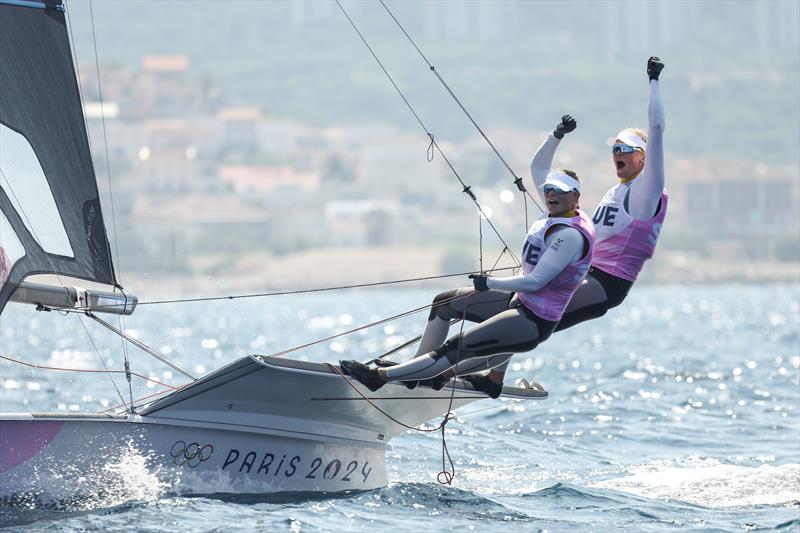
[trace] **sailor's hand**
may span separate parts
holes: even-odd
[[[577,123],[575,119],[569,115],[563,115],[559,124],[555,128],[553,132],[554,136],[559,139],[562,139],[565,134],[573,131],[577,128]]]
[[[488,276],[481,274],[470,274],[469,276],[473,281],[473,283],[475,290],[481,292],[490,290],[487,283]]]
[[[657,56],[653,56],[649,58],[647,65],[647,73],[650,80],[658,80],[660,74],[664,67],[663,63]]]

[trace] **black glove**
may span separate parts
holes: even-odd
[[[663,63],[657,56],[653,56],[648,59],[647,65],[647,73],[650,80],[658,80],[660,74],[664,67]]]
[[[554,136],[559,139],[563,138],[564,134],[571,132],[576,129],[577,123],[574,118],[569,115],[563,115],[559,124],[555,128],[553,132]]]
[[[473,283],[475,290],[481,292],[490,290],[487,284],[488,275],[480,274],[470,274],[469,276],[473,281]]]

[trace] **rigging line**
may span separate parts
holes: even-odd
[[[508,408],[508,404],[505,402],[509,402],[514,404],[526,401],[521,399],[504,399],[505,401],[499,405],[495,405],[488,407],[465,412],[456,414],[457,418],[464,418],[468,416],[487,411],[497,409],[504,408]]]
[[[83,107],[85,107],[86,100],[84,94],[81,79],[79,63],[77,59],[77,50],[71,22],[70,9],[65,9],[69,36],[69,40],[77,76],[77,83],[79,98]],[[104,104],[100,84],[99,65],[97,69],[98,83],[98,88],[100,92],[101,113],[101,117],[103,125],[106,154],[107,170],[109,186],[109,193],[111,196],[111,208],[112,222],[114,230],[114,241],[116,246],[117,240],[115,212],[113,198],[113,193],[111,188],[110,169],[108,155],[107,140],[105,134]],[[129,394],[132,406],[133,400],[130,366],[128,359],[127,347],[123,341],[121,341],[125,367],[126,371],[125,375],[129,386]],[[91,138],[91,130],[86,120],[85,113],[81,113],[83,119],[90,152],[92,147]],[[118,319],[121,329],[124,329],[124,318],[120,316]],[[98,64],[96,42],[95,43],[95,59]],[[93,40],[94,38],[94,22],[92,17],[92,22]],[[116,252],[118,266],[119,264],[119,254],[117,248]],[[94,158],[91,157],[92,164],[94,167]],[[115,291],[118,284],[115,280]],[[88,330],[86,330],[88,336]]]
[[[527,198],[524,194],[523,196],[523,200],[525,217],[525,232],[529,231],[530,225],[529,221],[528,208],[528,203]]]
[[[109,370],[107,365],[95,343],[93,338],[89,333],[85,325],[79,315],[78,318],[79,322],[90,341],[96,352],[101,362],[111,381],[113,386],[120,398],[125,406],[125,401],[123,396],[120,390],[113,379],[113,377]],[[133,399],[131,398],[130,410],[133,412],[133,405],[132,403]]]
[[[70,9],[67,8],[67,0],[64,0],[65,4],[65,11],[69,36],[68,39],[72,54],[74,66],[77,74],[77,84],[80,102],[83,108],[85,109],[86,100],[81,82],[81,77],[79,63],[77,59],[77,48],[75,42],[74,32],[71,23]],[[89,143],[89,148],[91,153],[92,142],[91,139],[91,133],[88,122],[87,123],[85,114],[81,112]],[[92,157],[92,163],[94,160]]]
[[[479,212],[478,218],[479,240],[479,268],[482,273],[483,271],[483,239],[482,220],[482,216]]]
[[[455,477],[455,465],[452,459],[447,446],[446,439],[445,427],[448,422],[456,416],[451,412],[454,400],[456,380],[453,378],[451,386],[451,394],[447,413],[443,419],[441,426],[442,456],[442,469],[437,475],[437,481],[441,484],[451,485]],[[476,293],[472,292],[466,295],[463,307],[463,312],[458,337],[459,341],[456,350],[456,358],[455,369],[460,362],[460,356],[464,329],[467,319],[466,319],[470,297]],[[449,471],[446,465],[445,458],[449,463]]]
[[[373,407],[389,419],[404,428],[421,432],[433,432],[443,428],[453,416],[451,412],[454,399],[455,386],[452,386],[447,413],[443,418],[442,422],[437,426],[433,428],[424,428],[411,426],[398,420],[379,407],[357,388],[345,375],[339,367],[327,362],[327,366],[340,375],[353,389],[357,393]],[[471,293],[464,296],[450,298],[449,301],[459,298],[469,297]],[[464,314],[466,315],[467,306],[465,304],[464,309]],[[457,350],[457,354],[460,353],[460,344]],[[462,332],[464,320],[462,318]]]
[[[378,406],[357,388],[347,377],[338,366],[331,363],[326,363],[329,368],[340,375],[353,389],[358,394],[370,405],[393,422],[405,428],[405,429],[427,433],[438,431],[441,429],[448,419],[448,415],[446,415],[442,422],[438,425],[436,427],[430,428],[417,427],[409,425],[397,419]]]
[[[512,268],[514,269],[518,268],[519,264],[517,267],[507,267],[503,269],[497,269],[496,267],[499,262],[502,258],[504,254],[509,251],[505,248],[499,255],[492,266],[487,272],[491,273],[499,270],[503,270],[508,268]]]
[[[99,97],[100,101],[100,111],[103,135],[103,143],[105,154],[106,168],[110,202],[112,225],[114,233],[114,253],[116,257],[116,263],[121,273],[122,270],[118,245],[118,236],[116,223],[115,208],[111,176],[110,161],[104,107],[104,100],[102,94],[102,86],[99,68],[99,60],[93,11],[93,1],[89,0],[89,5],[95,63]],[[127,381],[128,381],[131,406],[133,409],[133,398],[129,358],[125,342],[121,340]],[[120,314],[117,318],[120,331],[126,329],[124,316]],[[117,287],[122,288],[117,281],[115,281],[115,291]]]
[[[114,327],[114,326],[96,316],[90,311],[85,311],[84,314],[90,318],[123,338],[175,370],[195,381],[196,381],[196,378],[176,364],[170,361],[163,356],[140,341],[134,338],[123,331]]]
[[[12,196],[20,208],[18,215],[25,220],[26,226],[35,240],[39,243],[42,242],[37,233],[34,226],[28,218],[26,212],[22,209],[23,203],[19,200],[10,184],[10,182],[1,168],[0,171],[0,177],[5,183],[4,187]],[[65,283],[55,267],[53,260],[47,252],[43,250],[44,256],[49,263],[50,267],[58,282],[65,291],[67,291]],[[105,362],[88,330],[81,320],[81,325],[94,348],[97,355],[106,370],[107,368]],[[109,372],[108,376],[114,388],[122,399],[121,393],[112,375]]]
[[[406,311],[396,315],[392,316],[359,326],[355,328],[324,338],[291,348],[270,354],[263,357],[279,357],[283,355],[343,336],[397,319],[405,317],[432,307],[435,305],[443,305],[459,299],[467,298],[471,293],[458,295],[433,303]]]
[[[430,62],[383,0],[379,0],[381,4],[397,25],[401,31],[420,55],[440,82],[492,149],[496,155],[514,178],[514,183],[521,192],[527,194],[538,208],[544,213],[543,209],[536,201],[523,184],[522,178],[518,176],[506,161],[495,146],[473,118],[472,116],[436,69]]]
[[[321,292],[358,288],[367,288],[395,284],[465,276],[475,273],[469,271],[459,273],[438,275],[377,282],[306,289],[302,289],[274,292],[234,295],[163,300],[158,300],[138,302],[136,306],[179,303],[191,303],[226,300],[291,295]],[[102,306],[97,306],[92,309],[98,310],[122,307],[125,304],[109,304]],[[518,267],[502,267],[494,271],[512,270]]]
[[[28,367],[45,370],[91,373],[114,373],[116,374],[125,373],[125,370],[106,370],[90,369],[72,368],[56,367],[26,362],[26,361],[13,358],[0,354],[0,359],[2,359]],[[132,373],[132,375],[144,380],[173,389],[179,388],[137,373]]]
[[[104,101],[102,93],[102,86],[99,68],[99,60],[93,12],[93,1],[89,0],[90,15],[94,53],[96,72],[98,84],[98,93],[100,101],[100,109],[105,155],[108,186],[111,211],[112,224],[114,232],[114,252],[117,263],[121,271],[120,259],[118,245],[118,237],[116,224],[115,209],[111,176],[109,152],[104,107]]]
[[[136,398],[135,402],[134,409],[137,409],[148,404],[153,402],[148,402],[142,401],[158,396],[166,394],[170,394],[181,390],[190,384],[187,384],[175,387],[171,390],[164,390],[160,391],[140,397]],[[98,412],[98,414],[105,414],[111,411],[124,407],[124,405],[118,405],[112,406],[104,410]]]
[[[452,410],[455,392],[455,379],[452,383],[447,411],[438,426],[431,428],[414,427],[400,421],[379,407],[356,387],[345,375],[339,367],[327,362],[328,367],[340,375],[350,387],[370,405],[390,420],[407,429],[427,433],[441,430],[442,448],[442,469],[437,475],[437,481],[441,484],[450,485],[455,477],[455,466],[447,447],[445,428],[448,422],[454,418]],[[441,303],[445,303],[464,297],[465,301],[459,336],[463,336],[463,330],[466,319],[469,298],[474,292],[461,296],[453,297]],[[455,367],[459,364],[461,343],[459,343],[456,352],[456,360]],[[448,470],[446,461],[450,463]]]
[[[38,243],[42,243],[35,229],[35,227],[31,222],[26,213],[22,208],[24,204],[19,200],[14,191],[9,180],[0,167],[0,177],[4,183],[0,183],[0,187],[10,192],[11,195],[20,208],[18,211],[19,216],[24,219],[26,227],[30,232],[33,237]],[[62,279],[61,275],[56,271],[55,264],[49,254],[43,249],[45,257],[49,263],[52,271],[61,287],[67,290],[65,282]]]
[[[463,188],[463,192],[469,196],[475,204],[480,213],[484,216],[503,245],[507,246],[505,241],[488,216],[486,216],[480,204],[469,186],[465,184],[461,177],[436,141],[433,135],[420,118],[376,54],[363,35],[342,5],[339,0],[335,0],[338,6],[348,21],[378,64],[406,105],[422,128],[430,138],[431,144],[442,157],[447,165],[461,184]]]
[[[374,359],[379,360],[389,356],[415,344],[421,340],[422,335],[420,334],[396,347],[382,354]],[[450,321],[448,328],[458,322],[460,319],[455,318]]]

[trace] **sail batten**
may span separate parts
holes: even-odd
[[[4,262],[0,267],[0,312],[22,280],[33,273],[62,275],[108,285],[117,286],[108,239],[102,213],[61,0],[30,1],[0,0],[0,96],[0,212],[0,257]]]
[[[0,3],[5,3],[21,7],[25,7],[41,9],[54,8],[59,9],[63,9],[59,2],[56,7],[55,2],[50,2],[30,0],[3,0]]]

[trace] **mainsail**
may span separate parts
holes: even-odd
[[[32,274],[55,274],[117,286],[108,240],[102,214],[71,53],[62,0],[29,1],[25,0],[0,0],[0,312],[24,278]]]

